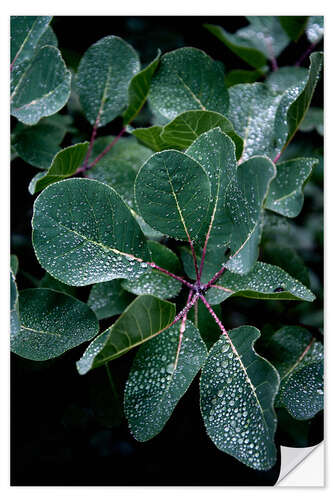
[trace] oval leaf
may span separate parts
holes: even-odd
[[[177,354],[180,324],[176,324],[162,333],[157,337],[141,347],[136,355],[125,387],[124,408],[131,432],[136,439],[141,442],[149,440],[161,432],[169,419],[177,404],[188,388],[207,357],[207,350],[196,327],[187,320],[178,359]]]
[[[274,411],[273,404],[279,385],[279,377],[277,372],[271,364],[254,352],[253,345],[261,334],[256,328],[249,326],[243,326],[229,331],[229,338],[223,336],[211,349],[202,371],[200,384],[201,410],[208,435],[219,449],[233,456],[243,463],[257,470],[268,470],[273,466],[276,460],[276,449],[274,443],[274,436],[276,428],[276,416]]]
[[[69,285],[80,286],[111,280],[115,278],[137,277],[147,271],[147,266],[141,259],[150,259],[143,233],[119,195],[110,187],[97,181],[86,179],[68,179],[48,186],[35,201],[32,224],[33,228],[33,245],[40,264],[53,276]]]
[[[47,360],[61,355],[66,351],[79,345],[93,338],[98,332],[98,322],[94,313],[86,304],[65,294],[48,289],[27,289],[20,293],[19,302],[21,323],[19,332],[11,337],[11,350],[22,357],[37,361]]]
[[[122,313],[124,310],[131,302],[134,298],[134,296],[126,291],[121,285],[121,280],[113,280],[105,283],[98,283],[92,286],[87,303],[95,313],[98,319],[103,319]]]
[[[80,359],[77,363],[78,372],[82,375],[93,369],[121,356],[130,350],[157,335],[171,323],[175,315],[175,305],[151,296],[147,295],[145,296],[137,297],[125,310],[115,323],[96,338],[88,347]]]

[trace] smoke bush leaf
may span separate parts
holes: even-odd
[[[308,21],[308,16],[279,16],[278,18],[281,25],[291,40],[297,41],[304,31],[306,25]]]
[[[16,337],[20,330],[20,319],[18,299],[18,291],[14,272],[11,269],[10,276],[10,327],[11,337]]]
[[[106,281],[117,278],[137,277],[147,271],[147,265],[141,261],[149,259],[149,254],[144,237],[137,223],[120,197],[111,187],[91,179],[69,179],[49,185],[35,201],[33,220],[33,243],[36,255],[42,266],[53,276],[69,285],[80,286]]]
[[[324,130],[324,118],[323,109],[318,107],[310,107],[303,121],[300,126],[300,131],[307,132],[311,131],[315,129],[317,133],[323,136]]]
[[[121,356],[130,350],[157,335],[173,321],[175,314],[175,305],[166,301],[147,295],[143,295],[132,301],[114,324],[102,333],[90,344],[77,363],[78,372],[82,375],[93,369]]]
[[[81,60],[78,69],[76,80],[76,87],[83,110],[90,123],[94,124],[98,116],[98,126],[102,126],[108,123],[125,110],[128,103],[128,88],[133,77],[140,69],[140,62],[137,54],[129,44],[120,38],[115,36],[108,36],[103,38],[88,48]]]
[[[189,47],[185,47],[175,50],[164,55],[161,59],[159,67],[152,80],[149,97],[149,101],[153,109],[169,120],[173,119],[182,112],[197,109],[215,111],[225,115],[228,109],[228,93],[224,83],[224,72],[222,64],[213,60],[201,50]]]
[[[277,372],[271,364],[254,351],[253,345],[260,335],[259,329],[249,326],[243,326],[229,331],[228,338],[223,335],[210,350],[202,371],[200,386],[200,402],[202,414],[208,435],[219,449],[233,456],[248,466],[258,470],[268,470],[273,466],[276,460],[276,450],[274,442],[274,436],[276,428],[276,417],[273,406],[274,401],[279,385],[279,377]]]
[[[309,19],[306,28],[306,34],[308,39],[312,44],[316,44],[322,39],[324,32],[324,17],[322,16],[309,16]]]
[[[290,67],[286,66],[287,67],[282,67],[275,71],[269,74],[265,82],[268,87],[275,93],[282,93],[289,88],[298,86],[302,85],[307,78],[308,74],[308,70],[306,68],[293,66]]]
[[[154,151],[158,152],[168,148],[167,142],[166,144],[161,137],[161,134],[163,130],[162,126],[155,125],[155,126],[144,128],[138,128],[131,130],[131,133],[140,141],[146,146],[147,146]]]
[[[42,361],[56,357],[68,350],[94,337],[98,332],[98,322],[94,313],[86,304],[68,295],[48,289],[28,289],[20,292],[19,303],[21,324],[18,332],[11,336],[11,350],[22,357],[37,361]]]
[[[177,404],[188,388],[207,357],[207,350],[196,327],[187,320],[178,360],[177,355],[178,342],[180,325],[174,325],[139,348],[135,358],[125,387],[124,408],[132,434],[139,442],[147,441],[160,433],[169,419]]]
[[[116,279],[111,281],[102,283],[98,283],[92,286],[87,303],[95,313],[98,319],[103,319],[122,313],[125,309],[135,297],[130,293],[127,292],[121,285],[122,280]]]

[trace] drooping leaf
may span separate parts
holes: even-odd
[[[135,279],[127,279],[122,281],[122,287],[129,292],[138,295],[152,295],[161,299],[173,298],[179,294],[181,287],[181,283],[173,278],[157,270],[153,270],[152,272],[148,272]],[[167,247],[155,241],[148,241],[148,247],[151,253],[151,258],[152,262],[165,269],[174,273],[177,273],[180,268],[179,260],[175,254]]]
[[[44,46],[37,52],[29,63],[25,68],[19,80],[12,90],[11,95],[11,114],[24,123],[28,125],[35,125],[41,118],[52,115],[61,109],[67,102],[70,94],[71,74],[66,67],[59,50],[53,46]]]
[[[175,50],[164,55],[161,59],[159,67],[153,77],[149,97],[149,101],[153,109],[169,120],[173,119],[182,112],[197,109],[215,111],[225,115],[228,109],[228,93],[224,83],[224,74],[223,65],[219,62],[212,60],[209,56],[199,49],[188,47],[185,47]]]
[[[249,326],[243,326],[229,331],[229,338],[222,336],[211,349],[202,371],[200,386],[200,402],[202,414],[208,435],[219,449],[233,456],[248,466],[258,470],[268,470],[273,466],[276,460],[276,449],[274,443],[274,436],[276,428],[276,417],[273,406],[274,401],[279,385],[279,377],[277,372],[271,364],[254,351],[253,344],[261,334],[256,328]]]
[[[147,98],[151,84],[152,78],[158,66],[161,54],[161,50],[158,50],[157,56],[149,65],[134,76],[130,82],[128,90],[128,94],[129,98],[128,107],[123,115],[123,122],[125,126],[132,121],[141,109]]]
[[[108,154],[101,158],[97,164],[87,172],[88,177],[104,183],[114,188],[127,204],[133,209],[135,209],[134,200],[134,184],[136,175],[141,166],[152,154],[151,150],[139,144],[133,136],[128,138],[121,138],[111,149]],[[93,160],[107,145],[111,143],[114,137],[108,136],[97,140],[91,159]]]
[[[227,88],[237,84],[244,83],[253,83],[255,82],[266,74],[268,70],[267,65],[257,70],[232,70],[226,74],[225,81]]]
[[[317,52],[310,55],[310,67],[307,80],[298,86],[287,89],[284,93],[277,109],[275,119],[274,126],[277,143],[277,149],[280,151],[284,150],[291,140],[299,127],[307,112],[320,75],[323,58],[323,53]]]
[[[35,201],[32,224],[33,228],[33,245],[40,264],[54,277],[70,285],[81,286],[111,280],[117,278],[138,277],[147,270],[147,264],[141,261],[149,258],[144,236],[139,226],[118,194],[109,186],[90,179],[68,179],[48,186]]]
[[[305,420],[314,417],[315,414],[323,408],[324,401],[323,396],[323,345],[318,341],[304,328],[296,326],[285,326],[275,332],[271,338],[267,348],[267,355],[279,372],[281,379],[281,385],[274,405],[285,407],[294,418],[301,420]]]
[[[46,272],[43,277],[40,281],[38,285],[39,285],[39,288],[47,288],[64,293],[65,293],[74,297],[76,297],[77,292],[75,287],[66,284],[56,279]]]
[[[153,154],[141,168],[137,176],[135,184],[135,195],[139,213],[148,224],[155,229],[174,238],[185,240],[189,237],[194,240],[199,233],[208,209],[210,197],[210,184],[206,173],[199,163],[183,153],[171,150]]]
[[[10,269],[15,277],[18,271],[19,264],[18,257],[14,254],[13,253],[10,257]]]
[[[72,146],[67,147],[56,154],[53,159],[50,168],[45,173],[43,172],[36,174],[31,181],[29,185],[29,191],[31,194],[35,194],[43,190],[49,185],[73,175],[84,160],[90,143],[86,142],[84,143],[78,143]]]
[[[108,123],[125,110],[128,103],[128,89],[130,82],[133,77],[140,69],[140,64],[138,56],[134,49],[126,42],[120,38],[115,36],[108,36],[103,38],[88,48],[81,60],[78,69],[76,81],[76,87],[83,110],[89,122],[93,125],[98,117],[98,126],[102,126]]]
[[[244,139],[244,146],[242,159],[245,160],[255,155],[264,154],[270,158],[274,157],[276,150],[275,142],[274,119],[277,109],[281,99],[281,95],[275,95],[264,83],[254,83],[252,84],[241,84],[233,86],[229,89],[230,105],[229,111],[227,116],[233,125],[236,133]]]
[[[308,39],[312,44],[316,44],[322,39],[324,32],[324,17],[322,16],[310,16],[306,27],[306,34]]]
[[[34,56],[38,43],[40,39],[47,29],[52,17],[53,16],[11,16],[10,23],[10,29],[11,33],[10,46],[11,74],[11,93],[19,81],[20,78]]]
[[[291,87],[293,88],[302,85],[307,78],[308,74],[308,70],[306,68],[293,66],[284,66],[275,71],[270,73],[267,78],[265,82],[268,87],[275,93],[282,93],[286,90]]]
[[[248,298],[261,299],[271,299],[302,300],[312,302],[315,298],[312,292],[297,280],[293,278],[283,270],[276,266],[262,262],[257,262],[249,273],[242,275],[237,274],[227,271],[224,272],[221,277],[206,294],[208,301],[212,304],[217,304],[225,300],[232,295],[240,295]]]
[[[116,279],[111,281],[102,283],[98,283],[92,286],[87,303],[95,313],[98,319],[103,319],[122,313],[134,298],[132,294],[127,292],[121,285],[121,280]]]
[[[296,217],[300,212],[302,208],[304,199],[303,188],[312,171],[313,167],[318,164],[318,160],[314,158],[298,158],[298,159],[282,162],[277,165],[277,174],[270,185],[269,192],[264,207],[287,217]]]
[[[200,336],[199,332],[191,322],[187,320],[178,360],[177,353],[180,324],[176,324],[142,346],[135,357],[125,388],[124,408],[131,432],[137,441],[144,442],[159,434],[166,424],[179,401],[188,388],[207,357],[207,350]]]
[[[19,297],[16,283],[15,276],[11,269],[10,276],[10,328],[11,336],[15,337],[19,333],[20,329],[20,322],[19,305],[18,301]]]
[[[19,332],[11,336],[11,350],[22,357],[37,361],[41,361],[53,358],[78,345],[93,338],[98,332],[98,322],[94,313],[86,304],[68,295],[48,289],[28,289],[20,292],[19,303],[21,324]]]
[[[70,117],[65,115],[56,115],[43,119],[33,126],[25,126],[19,123],[14,131],[13,145],[18,155],[25,161],[31,165],[43,169],[49,168],[53,158],[60,150],[60,145],[72,121]]]
[[[279,21],[282,27],[292,41],[297,41],[304,31],[306,25],[308,21],[308,16],[279,16]]]
[[[305,132],[309,132],[315,129],[322,137],[324,134],[324,118],[323,109],[318,107],[310,107],[303,121],[300,126],[300,131]]]
[[[111,360],[121,356],[130,350],[157,335],[173,321],[175,314],[175,305],[152,296],[147,295],[138,297],[132,302],[129,305],[113,325],[100,334],[88,347],[80,359],[77,363],[78,372],[82,375],[92,369],[102,365]]]

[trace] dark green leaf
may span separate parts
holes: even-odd
[[[323,109],[318,107],[310,107],[303,121],[300,126],[300,130],[303,132],[307,132],[311,131],[315,129],[317,133],[323,136],[324,134],[324,118]]]
[[[134,296],[126,291],[121,285],[121,280],[116,279],[108,282],[98,283],[92,286],[87,304],[88,304],[95,313],[98,319],[102,319],[117,315],[123,312],[125,308],[129,305],[134,298]]]
[[[224,83],[224,72],[222,64],[213,60],[201,50],[189,47],[184,47],[168,53],[163,56],[157,71],[153,76],[149,97],[152,108],[169,120],[173,119],[179,114],[185,111],[197,109],[215,111],[225,115],[228,109],[228,93]]]
[[[137,277],[146,272],[147,266],[141,259],[150,259],[144,237],[139,226],[118,194],[110,187],[97,181],[86,179],[68,179],[48,186],[35,201],[32,224],[33,228],[33,245],[40,264],[53,276],[69,285],[80,286],[111,280],[117,278]]]
[[[77,363],[77,368],[81,376],[92,369],[102,365],[111,360],[121,356],[130,350],[157,335],[171,323],[175,315],[175,305],[148,295],[138,297],[129,305],[115,323],[101,334],[90,344]]]
[[[259,470],[268,470],[273,466],[276,460],[276,449],[274,443],[274,436],[276,428],[276,416],[274,411],[273,404],[279,385],[279,377],[277,372],[269,362],[257,354],[252,346],[261,334],[256,328],[249,326],[243,326],[230,331],[228,337],[222,336],[211,349],[202,371],[200,384],[201,402],[201,411],[209,437],[219,449],[233,456],[250,467]]]
[[[138,441],[147,441],[160,433],[169,419],[177,404],[188,388],[207,357],[207,350],[204,343],[201,339],[199,332],[191,322],[187,321],[178,358],[177,360],[178,339],[180,334],[180,324],[176,324],[140,348],[134,360],[125,389],[124,408],[131,432]]]
[[[131,130],[131,133],[140,141],[154,151],[158,152],[168,148],[167,144],[162,140],[161,135],[164,127],[156,125],[151,127],[143,128],[138,128]]]
[[[28,125],[34,125],[43,117],[53,115],[63,107],[68,100],[70,93],[71,73],[66,67],[59,50],[53,46],[44,46],[37,52],[33,58],[25,68],[19,80],[12,90],[11,97],[11,114],[15,116],[20,121]]]
[[[41,172],[34,176],[29,185],[29,191],[31,194],[35,194],[43,190],[49,185],[73,175],[82,163],[88,150],[89,142],[80,143],[67,147],[56,154],[53,159],[50,168],[45,173]]]
[[[185,240],[189,237],[194,240],[198,234],[205,219],[209,204],[210,196],[210,184],[206,173],[199,163],[184,154],[177,151],[170,150],[155,154],[143,165],[138,174],[135,184],[135,195],[139,213],[150,226],[159,231],[172,237]]]
[[[17,336],[20,330],[20,322],[19,305],[18,301],[19,297],[16,283],[15,276],[11,270],[10,275],[10,326],[11,338]]]
[[[281,25],[291,40],[297,41],[304,31],[306,25],[308,20],[308,16],[279,16],[279,20]]]
[[[108,36],[103,38],[88,48],[81,60],[78,69],[76,83],[76,87],[84,113],[91,124],[94,124],[98,117],[98,126],[102,126],[108,123],[125,110],[128,103],[128,89],[130,82],[133,77],[140,69],[140,64],[138,56],[134,49],[130,45],[120,38],[115,36]]]
[[[306,34],[308,39],[312,44],[316,44],[322,39],[324,32],[324,17],[322,16],[310,16],[306,27]]]
[[[48,26],[39,40],[36,49],[38,50],[42,47],[46,45],[51,45],[57,47],[58,47],[58,41],[56,36],[53,30],[50,26]]]
[[[195,325],[199,330],[202,338],[206,345],[207,349],[210,349],[215,342],[220,338],[221,332],[217,324],[204,304],[200,299],[190,310],[187,316]],[[220,315],[220,306],[212,306],[215,313],[219,318]]]
[[[12,254],[10,257],[10,268],[14,276],[17,274],[18,269],[19,265],[18,258],[16,255]]]
[[[262,248],[264,261],[270,264],[272,264],[281,268],[308,288],[310,288],[309,272],[303,261],[294,249],[286,247],[276,246],[274,240],[267,244]]]
[[[297,87],[304,84],[303,83],[307,78],[308,74],[308,70],[306,68],[293,66],[285,66],[269,74],[265,82],[268,87],[275,93],[282,93],[291,87]]]
[[[244,83],[253,83],[266,74],[268,70],[268,66],[264,66],[258,70],[232,70],[226,74],[225,81],[227,88],[237,84]]]
[[[19,332],[11,337],[11,350],[22,357],[37,361],[42,361],[59,356],[66,351],[91,339],[98,333],[98,322],[95,315],[87,305],[68,295],[48,289],[27,289],[20,292],[19,303],[21,324]]]
[[[43,277],[40,281],[38,285],[39,285],[39,288],[47,288],[65,293],[74,297],[76,296],[76,288],[66,284],[54,278],[48,273],[46,272]]]
[[[240,295],[248,298],[261,299],[275,299],[302,300],[312,302],[315,298],[311,291],[307,289],[304,285],[289,275],[283,270],[276,266],[261,262],[257,262],[249,273],[242,275],[232,273],[226,270],[222,276],[212,288],[207,293],[207,300],[213,304],[217,304],[225,300],[232,295]]]
[[[159,49],[156,57],[149,65],[134,76],[130,82],[128,92],[128,107],[123,115],[123,121],[124,125],[130,123],[140,111],[147,98],[149,91],[152,78],[157,68],[160,59],[161,53]]]

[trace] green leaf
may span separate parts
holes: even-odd
[[[228,109],[228,93],[224,83],[224,74],[223,65],[219,62],[215,61],[202,51],[198,49],[189,47],[184,47],[168,53],[163,56],[157,71],[153,77],[150,91],[149,98],[153,111],[156,111],[169,120],[173,119],[182,112],[197,109],[215,111],[225,115]]]
[[[34,125],[43,117],[52,115],[59,111],[67,102],[70,94],[71,74],[66,67],[59,50],[53,46],[43,46],[35,55],[20,77],[11,94],[11,114],[24,123],[28,125]]]
[[[13,254],[11,255],[10,256],[10,269],[14,276],[16,275],[18,271],[19,265],[18,257],[14,254]]]
[[[315,298],[312,292],[297,280],[293,278],[283,270],[276,266],[262,262],[257,262],[249,273],[244,275],[240,275],[227,271],[224,272],[222,276],[211,289],[207,292],[206,296],[208,301],[213,304],[217,304],[234,295],[257,299],[271,299],[302,300],[312,302]]]
[[[314,158],[300,158],[280,163],[276,166],[277,170],[277,174],[271,183],[268,195],[264,207],[287,217],[296,217],[302,210],[304,199],[303,188],[311,173],[314,166],[318,164],[318,159]]]
[[[200,299],[190,310],[187,316],[195,325],[199,329],[201,337],[205,343],[207,349],[210,349],[215,342],[220,338],[221,332],[215,320],[210,313],[204,304]],[[220,306],[212,306],[215,313],[219,318],[220,315]],[[197,305],[197,315],[195,308]]]
[[[246,465],[258,470],[269,470],[276,461],[276,449],[274,443],[274,436],[276,429],[276,416],[274,411],[273,404],[279,385],[279,377],[277,372],[271,364],[254,352],[253,345],[260,335],[259,329],[249,326],[243,326],[230,331],[228,337],[222,336],[211,349],[202,371],[200,385],[201,411],[208,434],[218,449],[233,456]]]
[[[121,280],[116,279],[111,281],[102,283],[98,283],[92,286],[87,303],[95,313],[98,319],[102,319],[117,315],[123,312],[125,308],[129,305],[134,298],[134,296],[126,291],[121,285]]]
[[[146,146],[153,150],[153,151],[158,152],[168,148],[167,144],[162,140],[161,135],[164,127],[156,125],[151,127],[143,128],[138,128],[131,130],[131,133],[140,141]]]
[[[285,92],[288,88],[293,87],[297,87],[304,84],[302,83],[307,79],[308,75],[308,71],[306,68],[293,66],[285,66],[269,74],[265,82],[268,87],[275,93],[281,93]]]
[[[262,253],[264,261],[270,264],[272,264],[281,268],[308,288],[310,288],[309,272],[303,261],[294,249],[285,247],[277,246],[273,239],[273,241],[271,241],[262,248]]]
[[[318,107],[310,107],[303,121],[300,126],[300,131],[305,132],[309,132],[315,129],[319,135],[324,136],[324,118],[323,109]]]
[[[323,347],[306,329],[296,326],[285,326],[273,334],[267,348],[267,353],[275,366],[279,372],[281,379],[281,383],[275,404],[286,408],[293,418],[300,420],[304,420],[315,417],[313,416],[323,408],[324,401],[323,396]]]
[[[123,355],[133,348],[139,345],[157,335],[171,323],[175,315],[175,305],[151,296],[147,295],[138,297],[129,305],[115,323],[98,336],[88,347],[80,359],[77,363],[78,372],[82,375],[87,373],[91,369],[95,368]]]
[[[163,127],[160,136],[163,143],[167,144],[167,148],[182,149],[188,148],[201,134],[217,127],[232,139],[235,144],[236,150],[236,158],[239,159],[242,153],[243,145],[243,141],[234,131],[232,125],[229,120],[222,115],[212,111],[204,111],[196,110],[182,113],[169,123]]]
[[[41,37],[40,38],[36,47],[37,50],[46,45],[50,45],[53,46],[58,47],[58,41],[56,36],[53,30],[50,26],[48,26]]]
[[[312,44],[316,44],[322,39],[324,32],[324,17],[322,16],[310,16],[306,27],[306,34],[308,39]]]
[[[292,41],[297,41],[304,31],[306,25],[308,21],[308,16],[279,16],[278,18],[280,23],[282,27]]]
[[[114,188],[127,204],[133,209],[135,209],[134,198],[134,184],[136,175],[141,166],[151,155],[152,151],[141,145],[132,137],[127,138],[122,138],[117,141],[111,149],[108,154],[103,157],[96,165],[87,172],[88,177],[104,183]],[[105,138],[97,139],[95,147],[92,156],[92,160],[115,138],[111,136]]]
[[[10,326],[11,338],[17,336],[20,330],[20,320],[19,305],[18,301],[19,297],[14,273],[11,270],[10,275]]]
[[[140,64],[138,56],[134,49],[130,45],[120,38],[115,36],[108,36],[103,38],[88,48],[81,60],[78,69],[76,80],[76,87],[84,113],[90,123],[94,124],[98,117],[98,126],[102,126],[108,123],[123,112],[126,108],[128,103],[128,88],[133,77],[140,70]]]
[[[22,357],[37,361],[47,360],[61,355],[66,351],[91,339],[98,333],[98,322],[95,315],[86,304],[68,295],[48,289],[27,289],[20,292],[19,303],[21,323],[19,332],[11,337],[11,350]]]
[[[268,70],[268,66],[264,66],[258,70],[232,70],[226,74],[225,81],[227,88],[237,84],[244,83],[253,83],[266,74]]]
[[[281,99],[281,95],[275,95],[264,83],[255,83],[251,84],[241,84],[233,86],[229,89],[230,103],[229,111],[227,116],[233,125],[236,133],[244,139],[244,146],[242,159],[245,160],[255,155],[264,154],[271,158],[275,156],[276,152],[274,122],[274,118]]]
[[[210,196],[210,184],[206,173],[202,167],[188,156],[180,152],[172,150],[154,154],[141,168],[137,176],[135,184],[135,195],[139,213],[151,227],[174,238],[186,240],[190,238],[195,239],[198,234],[205,219],[209,204]]]
[[[153,76],[158,66],[161,54],[161,52],[158,48],[158,52],[156,57],[149,65],[134,76],[130,82],[128,90],[128,102],[128,107],[123,115],[123,122],[125,126],[132,121],[140,111],[146,100],[148,95],[152,79]]]
[[[68,285],[54,278],[48,273],[46,272],[43,277],[40,281],[38,285],[39,285],[39,288],[47,288],[64,293],[71,296],[76,297],[76,288]]]
[[[323,52],[317,52],[310,55],[310,67],[307,80],[298,86],[290,88],[284,93],[281,100],[276,113],[274,126],[277,143],[277,147],[279,151],[283,151],[292,139],[300,125],[308,110],[318,80],[320,75],[323,59]]]
[[[15,88],[22,75],[32,59],[35,53],[39,41],[47,29],[52,17],[53,16],[11,16],[10,21],[10,29],[11,33],[10,46],[11,72],[11,91]]]
[[[31,181],[29,185],[29,191],[31,194],[35,194],[43,190],[49,185],[73,175],[82,163],[88,150],[89,142],[80,143],[67,147],[56,154],[52,161],[50,168],[45,173],[43,172],[36,174]]]
[[[178,295],[181,289],[181,283],[173,278],[156,270],[152,270],[151,272],[147,272],[136,279],[131,279],[123,280],[121,286],[127,291],[137,295],[152,295],[161,299],[165,299],[174,297]],[[148,247],[151,252],[151,261],[169,271],[176,273],[180,268],[179,260],[175,254],[168,248],[155,241],[148,241]]]
[[[68,179],[48,186],[35,201],[32,224],[33,230],[33,245],[40,264],[54,277],[70,285],[81,286],[110,280],[117,278],[138,277],[147,270],[147,265],[141,259],[150,259],[144,236],[132,215],[118,194],[110,187],[97,181],[86,179]]]
[[[64,115],[56,115],[40,120],[37,125],[31,126],[25,126],[19,122],[14,131],[13,145],[18,155],[29,164],[39,168],[45,169],[49,168],[53,158],[60,150],[60,145],[66,133],[71,122],[71,117]]]
[[[237,55],[251,66],[258,69],[266,64],[266,57],[261,51],[257,50],[254,46],[248,39],[244,39],[240,36],[238,36],[238,32],[234,34],[229,33],[219,26],[207,24],[205,24],[204,27],[209,30],[212,34],[225,44],[231,51]]]
[[[185,393],[207,357],[207,350],[204,343],[201,339],[199,332],[191,322],[187,321],[178,358],[177,353],[180,324],[173,326],[141,347],[138,351],[135,358],[125,387],[124,408],[131,432],[137,441],[143,442],[148,440],[160,433],[171,416],[178,402]]]

